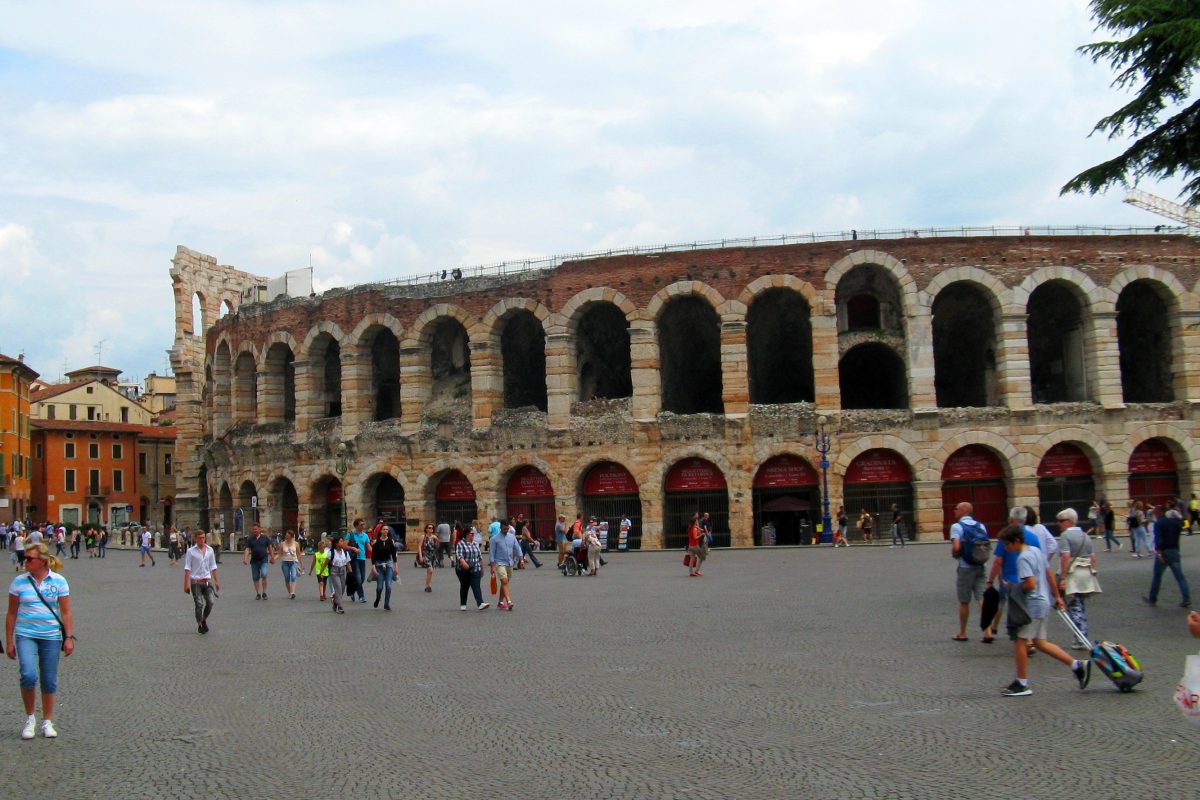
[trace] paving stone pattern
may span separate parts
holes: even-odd
[[[599,578],[564,578],[551,568],[519,572],[514,583],[517,611],[459,612],[452,570],[437,570],[432,594],[423,594],[421,574],[406,561],[391,613],[356,604],[340,617],[318,602],[312,577],[301,578],[302,597],[288,600],[277,568],[272,568],[270,601],[255,601],[247,567],[227,556],[210,635],[198,636],[177,567],[138,568],[136,552],[111,551],[108,560],[67,562],[81,644],[60,672],[59,739],[21,742],[16,664],[7,661],[8,711],[0,725],[0,757],[6,765],[39,764],[36,770],[9,768],[0,775],[0,797],[29,796],[36,787],[66,798],[728,798],[1195,797],[1195,766],[1200,733],[1175,712],[1170,697],[1187,653],[1197,651],[1169,577],[1157,609],[1137,602],[1149,582],[1150,561],[1101,553],[1105,594],[1090,606],[1094,632],[1127,644],[1144,659],[1149,677],[1136,694],[1119,695],[1098,672],[1082,694],[1065,668],[1041,654],[1032,659],[1033,697],[1004,699],[998,692],[1014,675],[1009,643],[980,644],[973,618],[971,643],[954,644],[954,566],[942,544],[906,547],[716,552],[699,580],[687,578],[678,553],[614,554]],[[1188,539],[1183,563],[1200,588],[1200,547]],[[1054,623],[1053,639],[1068,644],[1062,623]]]

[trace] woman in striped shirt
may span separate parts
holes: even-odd
[[[472,525],[458,543],[455,552],[455,570],[460,582],[460,610],[467,611],[468,588],[472,591],[479,611],[485,611],[490,604],[483,601],[481,586],[482,564],[482,554],[476,539],[476,531]]]

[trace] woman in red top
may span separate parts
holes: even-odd
[[[695,513],[688,532],[688,552],[691,558],[689,568],[689,577],[696,576],[701,576],[700,567],[707,555],[707,539],[699,523],[699,513]]]

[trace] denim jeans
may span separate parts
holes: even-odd
[[[457,567],[454,569],[460,581],[460,605],[466,605],[467,595],[469,590],[473,593],[477,606],[483,604],[483,597],[481,587],[482,570],[463,570]]]
[[[527,558],[537,567],[542,565],[535,555],[531,545],[528,541],[522,540],[521,539],[520,544],[523,554]]]
[[[1106,546],[1106,550],[1110,550],[1115,545],[1119,547],[1120,545],[1119,541],[1113,533],[1112,529],[1105,527],[1104,532],[1104,537]]]
[[[296,583],[297,566],[297,562],[284,561],[280,563],[285,583]]]
[[[1130,535],[1131,549],[1134,554],[1139,554],[1146,543],[1146,532],[1144,527],[1138,526],[1130,531]]]
[[[334,607],[341,607],[345,588],[346,567],[331,566],[328,578],[329,591]]]
[[[364,588],[366,576],[366,560],[356,558],[351,561],[351,566],[358,581],[358,587],[357,591],[359,598],[365,601],[365,592]]]
[[[191,593],[194,601],[196,622],[200,624],[204,622],[210,614],[214,604],[213,599],[213,590],[210,583],[191,582]]]
[[[1184,603],[1190,603],[1190,588],[1187,580],[1182,571],[1180,563],[1180,551],[1176,549],[1159,551],[1160,558],[1155,559],[1152,581],[1148,595],[1148,599],[1152,602],[1157,602],[1162,576],[1166,569],[1170,568],[1178,584]]]
[[[898,540],[903,547],[905,544],[905,530],[903,524],[894,524],[892,528],[892,536],[891,543],[894,545]]]
[[[21,689],[26,690],[35,688],[40,678],[42,692],[46,694],[55,694],[57,686],[57,674],[62,645],[62,639],[40,639],[18,636],[15,641],[19,664]]]
[[[1068,616],[1084,636],[1088,638],[1089,632],[1086,614],[1085,599],[1085,595],[1073,594],[1066,597],[1066,611]],[[1082,643],[1090,645],[1090,641]]]
[[[373,564],[377,577],[375,603],[379,602],[381,595],[383,596],[385,605],[390,606],[390,600],[392,592],[392,583],[394,575],[394,567],[391,561]]]

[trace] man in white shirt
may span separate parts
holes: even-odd
[[[213,549],[207,546],[205,533],[201,531],[195,534],[195,544],[188,548],[183,559],[184,570],[183,585],[184,591],[191,594],[194,602],[198,633],[205,634],[209,631],[207,619],[213,607],[213,598],[219,590],[218,568]]]
[[[140,567],[144,567],[146,558],[149,557],[153,567],[156,564],[151,550],[151,546],[153,539],[153,535],[149,529],[144,529],[141,535],[140,551],[141,559]]]

